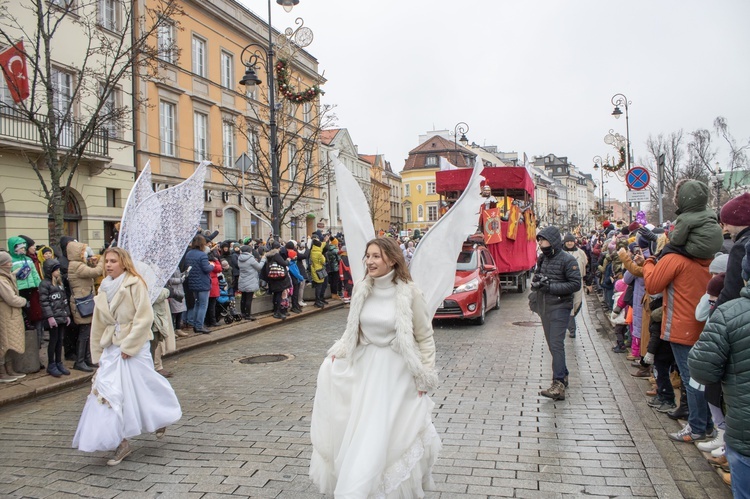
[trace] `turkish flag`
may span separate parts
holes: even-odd
[[[9,89],[14,102],[19,103],[29,97],[30,93],[27,72],[25,52],[23,46],[23,42],[21,40],[0,54],[0,66],[5,77]]]

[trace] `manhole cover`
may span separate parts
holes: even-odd
[[[294,356],[290,354],[262,354],[243,358],[238,360],[239,363],[246,364],[263,364],[279,362],[290,360],[294,358]]]
[[[517,326],[526,327],[535,327],[541,325],[541,322],[531,321],[520,321],[518,322],[513,322],[512,324]]]

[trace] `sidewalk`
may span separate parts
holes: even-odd
[[[270,327],[284,323],[288,323],[315,314],[344,307],[343,301],[335,299],[330,299],[330,304],[323,309],[318,309],[311,304],[305,307],[300,314],[291,313],[287,319],[283,321],[273,318],[271,313],[257,315],[257,320],[253,322],[244,321],[227,325],[223,324],[213,329],[210,334],[196,334],[191,332],[188,337],[176,337],[176,350],[164,355],[164,359],[198,348],[219,343],[231,339],[258,333]],[[74,370],[72,361],[64,361],[71,374],[57,378],[51,376],[44,370],[30,374],[15,382],[0,385],[0,407],[26,401],[86,383],[90,381],[94,373],[90,373]]]

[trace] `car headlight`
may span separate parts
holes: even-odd
[[[479,286],[479,279],[475,278],[470,281],[459,286],[455,288],[454,293],[461,293],[473,291],[477,290]]]

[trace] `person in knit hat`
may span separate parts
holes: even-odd
[[[750,193],[743,193],[727,202],[722,208],[720,214],[724,230],[730,234],[734,242],[729,252],[725,282],[725,286],[717,300],[717,307],[729,301],[740,297],[740,291],[745,286],[742,276],[742,261],[746,254],[746,245],[750,239]]]
[[[677,185],[675,191],[675,201],[677,217],[674,228],[670,233],[670,246],[676,247],[690,257],[700,259],[711,259],[721,249],[723,242],[722,230],[715,212],[708,207],[709,192],[706,184],[697,180],[682,180]]]

